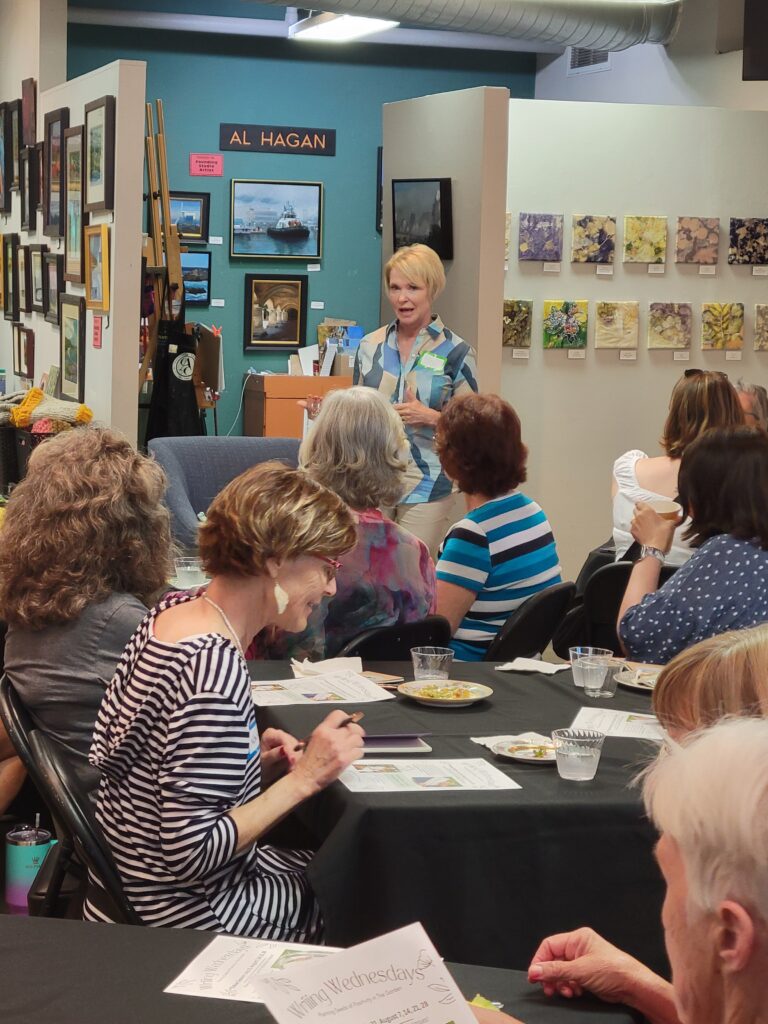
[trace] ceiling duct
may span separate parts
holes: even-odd
[[[678,25],[684,0],[323,0],[322,10],[333,13],[390,19],[413,27],[477,33],[560,46],[568,46],[615,51],[644,43],[667,43],[673,38]],[[266,0],[267,4],[279,4],[281,0]]]

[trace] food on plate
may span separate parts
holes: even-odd
[[[413,691],[421,697],[438,700],[463,700],[470,699],[476,695],[475,689],[464,686],[449,686],[427,685],[425,686],[420,686]]]

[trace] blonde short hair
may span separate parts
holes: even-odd
[[[352,548],[358,539],[352,515],[340,498],[301,472],[274,460],[253,466],[231,481],[214,499],[207,513],[207,520],[199,529],[199,552],[205,571],[212,575],[255,576],[266,574],[266,560],[273,558],[280,562],[305,555],[335,557]]]
[[[397,504],[402,496],[405,488],[404,476],[408,460],[408,444],[402,422],[390,403],[376,389],[361,386],[333,392],[325,398],[317,420],[301,447],[299,455],[300,463],[312,478],[336,493],[353,509],[360,510]]]
[[[653,694],[653,709],[664,728],[687,732],[710,725],[725,715],[768,717],[768,624],[747,629],[725,632],[695,644],[672,659],[661,673]]]
[[[124,436],[113,430],[88,426],[62,433],[38,445],[30,459],[26,475],[11,494],[0,536],[0,618],[19,627],[35,630],[76,619],[89,604],[105,600],[112,593],[127,593],[148,604],[171,577],[173,567],[169,512],[162,502],[166,484],[165,473],[156,462],[138,453]]]
[[[389,259],[384,268],[384,280],[388,289],[390,282],[390,275],[393,270],[397,270],[411,282],[415,284],[423,284],[426,288],[431,302],[444,290],[446,279],[443,264],[436,252],[425,244],[417,243],[399,248]]]

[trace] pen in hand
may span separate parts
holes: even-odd
[[[355,724],[362,720],[364,716],[364,712],[360,711],[356,711],[340,722],[337,728],[343,728],[351,724]],[[309,741],[309,737],[308,737],[298,742],[294,748],[294,752],[299,752],[305,749]]]

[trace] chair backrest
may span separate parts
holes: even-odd
[[[531,596],[511,614],[500,632],[489,647],[484,657],[484,661],[504,661],[519,657],[532,657],[542,652],[550,642],[558,626],[567,612],[576,592],[576,585],[571,582],[563,582],[547,588]]]
[[[622,650],[616,630],[618,614],[634,563],[629,561],[619,561],[598,569],[588,580],[584,590],[583,601],[585,621],[585,640],[588,645],[612,650],[616,654],[621,654]],[[673,566],[663,566],[661,570],[659,586],[669,579],[677,568]]]
[[[414,646],[447,646],[451,638],[451,627],[447,619],[438,615],[431,615],[421,620],[384,627],[369,629],[351,640],[339,651],[336,657],[357,656],[369,661],[411,661],[410,651]]]
[[[31,751],[38,768],[46,798],[55,808],[55,813],[71,834],[78,857],[100,884],[103,890],[99,895],[110,919],[118,923],[141,925],[142,921],[127,899],[113,856],[96,817],[89,796],[67,758],[65,748],[37,729],[30,736]]]
[[[251,437],[182,436],[178,437],[160,437],[149,440],[148,449],[164,469],[168,478],[166,501],[171,513],[174,539],[186,549],[194,549],[197,542],[198,513],[206,511],[214,497],[234,478],[252,466],[265,461],[280,460],[294,467],[298,465],[299,440],[291,438]]]
[[[0,719],[3,723],[10,739],[27,772],[33,775],[36,770],[36,765],[32,754],[29,737],[35,727],[28,712],[7,676],[3,675],[0,679]]]

